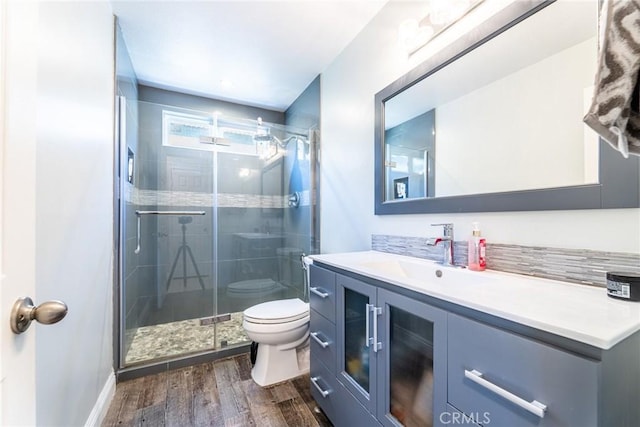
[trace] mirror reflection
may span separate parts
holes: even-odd
[[[385,164],[387,183],[386,187],[388,192],[387,200],[412,198],[429,197],[434,196],[434,187],[433,160],[435,156],[435,109],[428,111],[385,130],[386,155]]]
[[[592,97],[597,54],[597,2],[555,2],[474,50],[386,101],[384,105],[384,163],[385,201],[503,192],[593,184],[598,182],[598,136],[583,124],[582,119]]]

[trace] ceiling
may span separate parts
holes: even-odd
[[[360,0],[222,1],[214,0],[204,1],[182,0],[169,1],[147,0],[112,0],[113,11],[118,18],[139,83],[167,89],[281,111],[286,110],[316,76],[322,73],[385,4],[387,0]]]

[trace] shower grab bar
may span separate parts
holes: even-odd
[[[141,251],[141,236],[140,231],[141,227],[140,224],[142,215],[163,215],[186,216],[204,215],[207,213],[204,211],[148,211],[136,210],[135,213],[137,217],[137,246],[133,253],[137,254]]]

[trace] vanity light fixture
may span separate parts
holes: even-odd
[[[484,0],[426,0],[428,14],[421,19],[409,19],[402,22],[399,27],[398,32],[398,40],[401,47],[410,55],[416,52],[434,38],[467,14]]]

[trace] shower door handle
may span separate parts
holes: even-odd
[[[10,324],[12,332],[16,334],[20,334],[26,331],[29,327],[32,321],[35,320],[42,324],[50,324],[57,323],[65,317],[68,311],[68,307],[64,302],[56,300],[47,301],[37,306],[34,306],[32,299],[28,297],[21,297],[13,305],[10,317]]]

